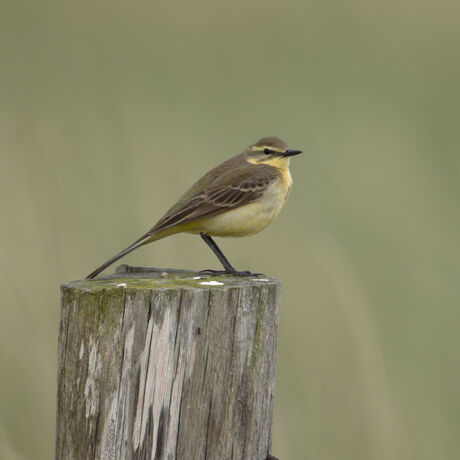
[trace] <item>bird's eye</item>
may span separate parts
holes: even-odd
[[[264,153],[266,154],[270,154],[271,152],[272,151],[268,148],[264,148]]]

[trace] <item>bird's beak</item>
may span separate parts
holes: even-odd
[[[282,155],[283,157],[287,157],[297,155],[303,152],[300,150],[287,149]]]

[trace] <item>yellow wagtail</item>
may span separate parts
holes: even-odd
[[[248,271],[236,271],[210,236],[229,237],[242,237],[258,233],[274,220],[284,205],[291,189],[292,180],[289,168],[290,157],[298,154],[302,151],[289,149],[283,141],[275,137],[267,137],[261,139],[240,154],[222,163],[210,171],[197,181],[157,223],[153,228],[127,248],[106,262],[90,274],[87,279],[93,278],[110,265],[128,253],[141,246],[173,234],[184,232],[200,235],[222,264],[225,270],[221,271],[207,270],[203,272],[218,274],[227,273],[235,275],[251,275]]]

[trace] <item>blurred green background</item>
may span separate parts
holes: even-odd
[[[0,459],[52,459],[54,449],[57,341],[60,283],[82,277],[145,232],[197,177],[264,135],[277,135],[305,153],[292,161],[294,185],[289,202],[277,221],[263,233],[249,239],[217,241],[235,266],[280,277],[283,283],[274,425],[273,453],[283,460],[460,459],[460,184],[460,7],[458,2],[398,0],[232,1],[67,2],[2,0],[0,19],[0,293]],[[198,237],[180,234],[136,251],[122,262],[164,267],[218,268],[218,261]]]

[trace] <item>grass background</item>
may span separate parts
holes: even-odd
[[[0,371],[0,458],[5,459],[51,459],[54,451],[54,439],[59,283],[82,277],[145,232],[192,182],[210,168],[265,135],[277,135],[306,153],[292,160],[294,187],[289,201],[277,222],[254,238],[218,241],[235,266],[280,277],[283,283],[275,410],[273,453],[283,460],[460,459],[460,333],[460,214],[459,210],[460,142],[460,6],[448,0],[242,1],[90,1],[73,2],[1,0],[0,23]],[[201,269],[219,266],[213,255],[196,236],[178,235],[140,249],[125,259],[126,263]]]

